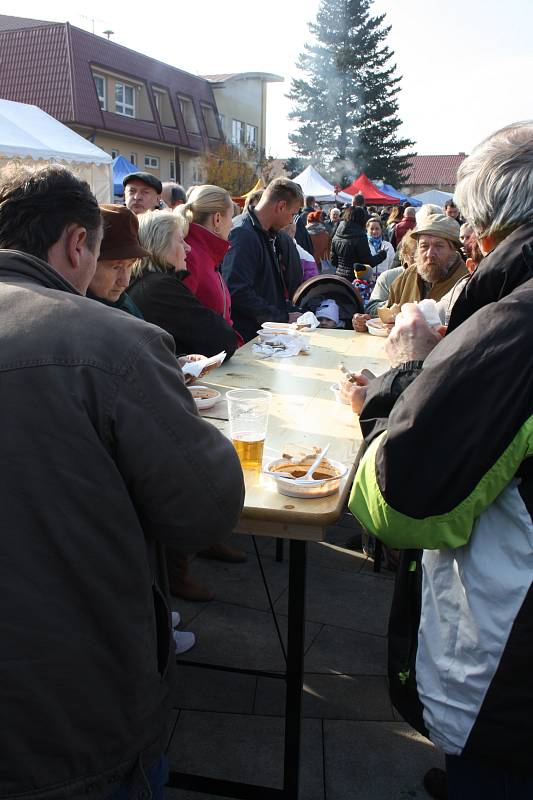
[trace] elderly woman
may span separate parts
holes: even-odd
[[[134,280],[128,291],[131,298],[139,308],[147,321],[158,325],[173,335],[177,354],[193,352],[212,356],[224,350],[229,358],[238,347],[239,341],[237,334],[223,316],[202,303],[182,281],[187,274],[186,259],[191,247],[184,241],[187,224],[181,217],[172,212],[152,211],[139,216],[139,240],[149,255],[137,261],[134,267]]]

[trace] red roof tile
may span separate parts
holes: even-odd
[[[458,167],[466,157],[466,153],[460,153],[456,155],[418,155],[413,157],[411,161],[410,167],[403,182],[404,185],[455,185]]]

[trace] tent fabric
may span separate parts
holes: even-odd
[[[30,166],[46,166],[52,164],[61,164],[67,167],[80,178],[88,182],[99,203],[109,202],[111,198],[111,156],[36,106],[0,99],[0,167],[14,161]]]
[[[428,203],[443,206],[445,202],[453,197],[453,193],[444,192],[434,189],[415,195],[414,198],[424,204]]]
[[[129,174],[139,171],[138,167],[123,156],[119,155],[112,161],[113,183],[113,191],[115,196],[123,196],[124,193],[123,180]]]
[[[336,200],[344,202],[351,202],[352,197],[343,191],[335,195],[334,187],[324,178],[320,175],[314,167],[308,165],[301,173],[292,180],[300,185],[305,196],[313,196],[317,202],[335,202]]]
[[[391,196],[396,197],[403,202],[409,202],[414,207],[418,207],[422,205],[421,201],[400,192],[390,185],[383,183],[384,184],[379,184],[378,188],[383,192]]]
[[[363,195],[365,200],[365,205],[398,205],[398,198],[380,191],[374,183],[363,173],[343,190],[353,198],[354,195],[359,193]]]
[[[259,178],[253,188],[248,191],[245,194],[241,195],[239,199],[246,200],[248,196],[255,192],[264,190],[266,188],[263,179]]]

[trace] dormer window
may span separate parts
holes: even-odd
[[[115,113],[131,117],[135,117],[135,87],[118,81],[115,84]]]

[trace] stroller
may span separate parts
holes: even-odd
[[[352,318],[355,313],[364,313],[364,304],[358,291],[347,279],[336,275],[326,274],[321,274],[308,279],[297,288],[292,299],[293,305],[299,307],[302,312],[310,311],[314,313],[325,299],[334,299],[339,307],[339,321],[343,323],[343,328],[352,329]]]

